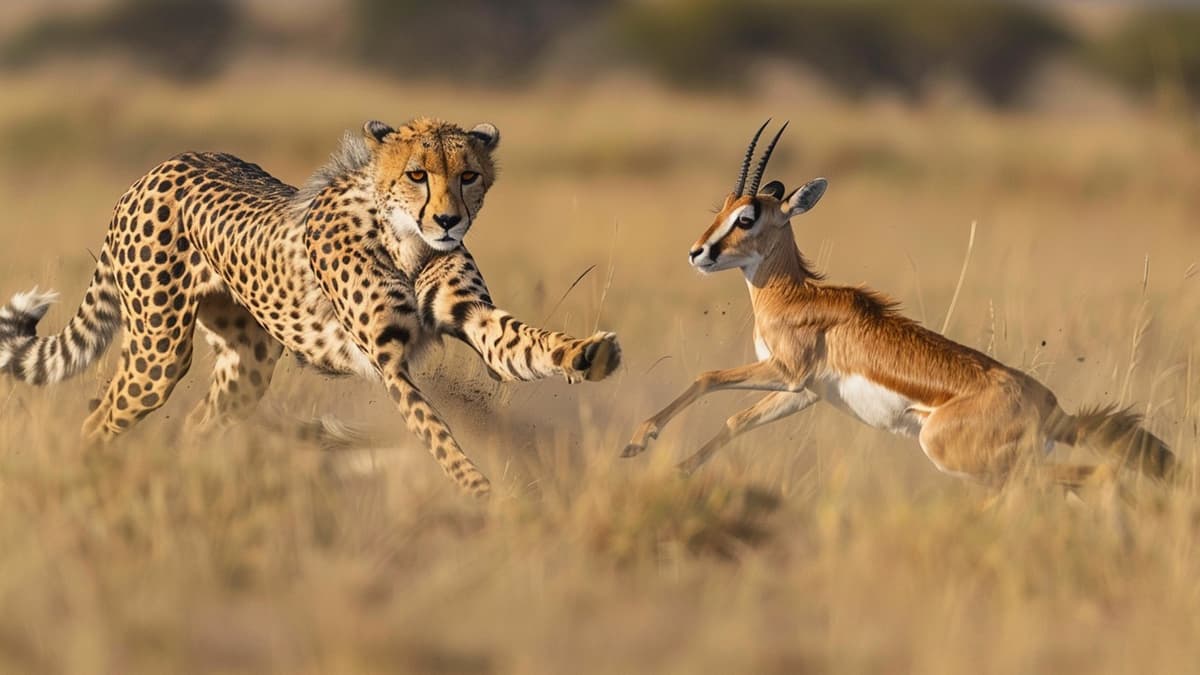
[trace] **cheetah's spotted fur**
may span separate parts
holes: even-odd
[[[619,365],[619,346],[610,332],[579,339],[529,326],[494,306],[482,276],[461,240],[476,217],[495,176],[492,154],[500,135],[487,123],[468,131],[438,120],[418,119],[396,129],[376,121],[366,124],[362,136],[348,134],[332,160],[301,191],[228,154],[186,153],[164,162],[136,182],[118,202],[94,275],[78,311],[58,335],[38,337],[34,328],[55,296],[35,290],[17,295],[0,312],[0,368],[32,385],[56,382],[79,373],[103,352],[119,328],[124,328],[120,368],[83,426],[87,439],[108,441],[163,404],[191,364],[194,328],[199,324],[215,351],[215,371],[208,395],[188,417],[187,426],[196,431],[249,414],[267,390],[276,363],[286,348],[322,370],[380,378],[413,433],[423,440],[445,471],[463,488],[481,496],[489,491],[489,482],[462,451],[449,429],[409,376],[408,360],[417,348],[448,334],[476,350],[496,378],[529,381],[558,374],[570,381],[603,379]]]

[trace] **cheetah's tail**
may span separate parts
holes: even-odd
[[[105,351],[120,325],[120,306],[115,279],[110,267],[107,252],[102,252],[93,278],[86,291],[83,303],[61,332],[55,335],[38,337],[35,328],[50,306],[58,297],[57,293],[36,288],[13,296],[7,305],[0,308],[0,371],[6,371],[18,380],[35,385],[51,384],[67,379],[81,372]]]

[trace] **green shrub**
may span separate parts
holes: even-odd
[[[106,50],[115,50],[132,56],[145,68],[181,80],[202,79],[218,72],[228,56],[229,46],[241,22],[241,17],[233,0],[121,0],[106,10],[82,17],[52,15],[36,23],[9,41],[3,51],[3,61],[9,65],[26,65],[57,53],[83,55]]]
[[[522,78],[530,73],[559,34],[611,3],[607,0],[508,0],[502,3],[483,0],[461,0],[457,2],[429,2],[425,0],[353,0],[351,43],[352,54],[373,67],[414,79],[441,79],[451,77],[481,80]]]
[[[1140,93],[1163,87],[1177,88],[1194,101],[1200,101],[1200,10],[1180,7],[1145,9],[1134,15],[1115,32],[1094,46],[1091,52],[1092,60],[1104,73]]]
[[[671,0],[664,2],[627,5],[618,15],[617,32],[633,57],[675,83],[691,86],[729,85],[740,82],[751,65],[767,57],[808,64],[840,88],[854,95],[881,84],[915,96],[932,74],[949,73],[962,77],[993,102],[1008,103],[1035,67],[1050,52],[1072,45],[1071,35],[1054,18],[1031,6],[994,0],[791,0]]]

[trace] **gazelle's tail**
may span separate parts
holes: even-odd
[[[1098,451],[1150,476],[1161,479],[1174,479],[1179,465],[1176,458],[1166,443],[1143,427],[1141,416],[1127,409],[1121,409],[1114,406],[1104,406],[1081,410],[1078,414],[1071,415],[1056,406],[1046,421],[1047,435],[1055,441],[1073,445],[1082,445]]]

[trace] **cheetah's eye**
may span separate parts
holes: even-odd
[[[415,183],[425,183],[428,174],[424,171],[418,170],[406,172],[406,176]]]
[[[461,174],[460,178],[463,184],[472,184],[478,179],[480,174],[478,172],[470,171],[466,171]]]

